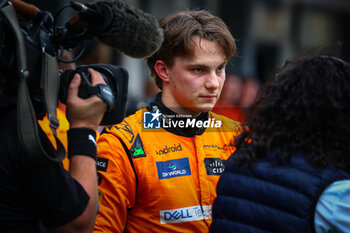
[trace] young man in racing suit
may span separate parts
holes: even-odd
[[[227,118],[210,112],[219,97],[225,78],[225,67],[229,59],[234,55],[236,48],[234,39],[221,19],[205,11],[185,11],[169,16],[160,21],[160,25],[164,30],[164,41],[162,47],[147,60],[150,70],[162,92],[157,95],[155,102],[149,106],[124,119],[122,123],[113,126],[101,134],[98,143],[98,155],[97,168],[99,176],[100,205],[95,225],[95,232],[208,232],[211,221],[211,206],[216,196],[216,186],[219,176],[223,172],[225,160],[235,151],[232,145],[234,136],[239,130],[239,124]]]

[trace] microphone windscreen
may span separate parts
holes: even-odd
[[[113,47],[131,57],[140,58],[150,55],[154,52],[161,46],[163,39],[163,31],[159,26],[158,21],[152,16],[137,8],[131,6],[120,0],[110,0],[104,2],[112,7],[114,15],[114,19],[110,29],[105,32],[99,34],[97,37],[101,42]]]

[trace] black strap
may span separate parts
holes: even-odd
[[[98,84],[94,86],[89,86],[88,90],[88,94],[91,95],[95,94],[96,95],[100,98],[105,101],[105,102],[108,106],[107,107],[108,111],[111,111],[114,106],[114,101],[115,97],[113,93],[111,88],[108,85],[104,84]]]
[[[26,52],[24,40],[18,21],[16,13],[12,5],[8,5],[8,6],[1,8],[0,11],[13,31],[16,42],[16,48],[17,65],[19,77],[18,95],[17,102],[17,111],[18,117],[17,121],[19,138],[24,150],[33,161],[43,164],[50,162],[60,162],[65,158],[66,152],[62,144],[56,135],[56,130],[58,126],[58,121],[56,117],[57,100],[59,84],[58,69],[58,64],[54,57],[44,52],[43,51],[42,66],[42,73],[44,80],[44,84],[45,88],[44,93],[44,100],[50,124],[50,128],[56,140],[57,146],[57,150],[53,149],[52,145],[44,147],[41,142],[46,140],[41,140],[44,134],[42,132],[39,128],[35,112],[31,100],[27,84],[27,80],[29,75],[27,68]]]
[[[59,125],[59,122],[56,115],[56,111],[58,103],[58,94],[59,90],[60,82],[58,71],[59,70],[58,65],[56,58],[45,52],[42,55],[42,80],[44,80],[44,102],[47,113],[50,126],[52,132],[56,137],[56,131]]]

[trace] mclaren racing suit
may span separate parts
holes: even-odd
[[[57,118],[59,121],[59,126],[57,130],[56,129],[57,137],[61,142],[67,152],[67,144],[68,146],[67,139],[67,132],[69,129],[69,123],[67,119],[64,111],[59,108],[57,108]],[[55,139],[51,130],[47,116],[45,116],[42,120],[38,120],[38,123],[43,131],[44,131],[46,135],[56,150],[58,148],[57,147]],[[63,165],[66,170],[69,171],[69,159],[66,157],[62,162]]]
[[[199,118],[208,120],[207,126],[197,125],[193,128],[187,126],[195,125],[195,120],[184,122],[167,120],[160,129],[157,119],[157,106],[153,106],[153,109],[143,109],[124,119],[122,123],[115,125],[101,134],[98,143],[98,152],[97,167],[99,178],[99,190],[100,194],[99,209],[95,224],[95,232],[184,232],[208,232],[211,221],[211,206],[216,196],[216,185],[220,175],[224,169],[224,163],[234,151],[233,142],[234,135],[239,132],[239,124],[223,116],[212,113],[202,113]],[[160,112],[164,115],[164,106]],[[221,127],[215,123],[221,122]]]

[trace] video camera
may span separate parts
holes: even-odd
[[[28,10],[28,6],[18,0],[0,0],[0,9],[13,4],[17,12],[17,18],[24,41],[23,41],[26,53],[26,70],[28,75],[26,79],[32,104],[34,108],[38,118],[42,118],[47,112],[45,105],[44,94],[45,90],[44,71],[43,65],[44,60],[43,55],[48,56],[63,62],[73,62],[71,61],[64,61],[59,55],[60,51],[77,47],[87,40],[92,38],[99,32],[93,24],[89,23],[84,23],[82,19],[78,24],[67,23],[63,26],[55,25],[55,20],[51,13],[37,9],[32,9]],[[82,77],[82,83],[79,90],[79,96],[82,98],[87,98],[94,93],[108,104],[108,109],[103,118],[101,124],[104,125],[111,125],[121,122],[125,115],[128,80],[128,74],[126,70],[118,66],[97,64],[80,66],[75,70],[67,70],[62,73],[57,71],[59,89],[58,96],[61,102],[65,103],[69,84],[75,73],[79,73]],[[2,13],[0,16],[0,108],[9,104],[16,99],[19,80],[18,67],[19,60],[18,56],[25,56],[22,54],[13,52],[20,46],[16,44],[16,37],[10,22],[15,19],[6,19]],[[101,73],[107,85],[99,85],[98,89],[92,87],[90,81],[90,74],[86,69],[92,68]],[[70,8],[75,9],[79,8],[79,2],[73,2],[63,8]],[[110,22],[114,12],[107,10],[110,14],[103,18]],[[47,68],[50,69],[50,75],[55,75],[51,70],[56,68],[54,64]],[[21,16],[21,8],[24,13]],[[102,23],[103,24],[107,27],[110,25]],[[78,60],[78,56],[73,60]]]
[[[54,162],[61,161],[65,156],[65,152],[61,143],[57,140],[57,150],[41,144],[41,140],[46,140],[42,131],[38,129],[37,120],[47,115],[50,123],[50,127],[55,137],[58,124],[56,113],[58,98],[65,104],[69,85],[75,73],[79,73],[83,79],[79,89],[79,96],[86,99],[91,95],[95,94],[107,103],[108,108],[100,124],[109,125],[121,122],[125,115],[128,80],[128,72],[119,66],[101,64],[81,66],[74,70],[67,70],[60,74],[58,67],[58,61],[66,62],[58,55],[60,51],[77,47],[84,41],[93,37],[97,34],[96,25],[92,25],[81,20],[77,24],[70,22],[63,26],[55,25],[55,20],[51,13],[39,10],[35,6],[16,0],[0,0],[0,109],[17,103],[18,129],[18,134],[27,154],[35,160],[41,162]],[[92,68],[101,74],[107,85],[100,84],[92,88],[90,75],[87,68]],[[76,2],[65,7],[77,9],[81,6]],[[113,12],[108,10],[104,12],[110,12],[110,15],[106,14],[104,19],[111,19]]]

